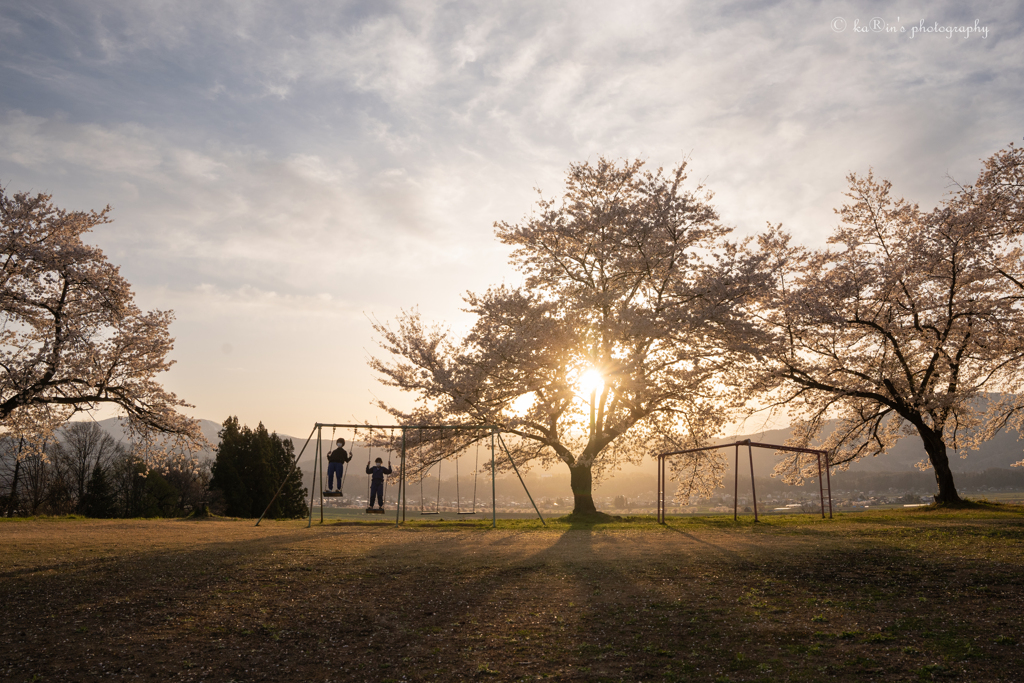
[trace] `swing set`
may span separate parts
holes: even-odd
[[[484,432],[483,436],[472,438],[470,445],[476,444],[473,484],[473,501],[470,509],[463,511],[460,492],[459,457],[455,453],[456,483],[456,515],[477,515],[477,484],[480,468],[480,444],[489,438],[491,454],[492,527],[496,527],[496,454],[499,446],[507,456],[542,524],[546,524],[515,463],[498,427],[491,425],[386,425],[321,423],[317,422],[304,445],[293,461],[289,472],[264,512],[256,522],[258,526],[284,487],[284,483],[315,436],[312,491],[310,500],[308,529],[312,524],[313,506],[318,490],[320,494],[320,523],[324,524],[324,497],[341,496],[346,484],[350,467],[355,460],[355,450],[359,440],[359,432],[364,431],[368,435],[364,441],[367,452],[368,462],[372,462],[373,444],[385,442],[389,463],[391,454],[400,451],[400,463],[397,471],[385,477],[381,507],[376,510],[370,506],[371,477],[367,474],[367,514],[385,514],[383,506],[387,499],[388,480],[397,479],[397,488],[395,525],[406,521],[407,495],[407,480],[410,475],[420,480],[420,515],[440,514],[441,466],[444,459],[450,456],[443,453],[435,460],[431,460],[414,472],[407,472],[407,452],[409,447],[422,448],[427,441],[423,439],[424,431],[437,431],[440,442],[446,430]],[[346,443],[350,446],[350,463],[345,463],[338,493],[324,490],[323,464],[324,432],[325,428],[331,428],[331,436],[327,444],[333,447],[338,430],[352,430],[352,439]],[[433,512],[424,509],[423,481],[436,464],[438,485]],[[410,443],[410,432],[416,432],[416,444]],[[378,433],[391,434],[382,439]],[[401,430],[397,440],[396,430]]]
[[[350,464],[355,458],[355,447],[358,442],[358,430],[356,430],[349,445],[349,460],[343,466],[343,474],[338,479],[338,490],[322,490],[323,481],[322,470],[320,471],[321,491],[323,497],[343,497],[344,486],[351,468]],[[318,439],[317,450],[314,466],[315,467],[318,461],[322,468],[323,450],[325,443],[328,448],[335,444],[336,427],[332,427],[331,440],[325,441]],[[383,507],[377,508],[373,508],[371,504],[372,486],[372,475],[367,474],[367,507],[365,511],[368,514],[384,514]],[[368,465],[373,461],[373,442],[371,433],[371,439],[366,441]],[[385,478],[381,505],[383,506],[383,498],[386,497],[387,478]],[[394,443],[394,429],[392,428],[388,444]],[[389,467],[392,449],[388,447],[388,459]],[[334,482],[328,477],[328,487]],[[340,439],[342,446],[346,443],[344,439]],[[316,479],[314,471],[314,485]]]

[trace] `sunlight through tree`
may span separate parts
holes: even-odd
[[[733,389],[746,366],[750,329],[744,306],[764,283],[762,258],[729,241],[705,190],[684,191],[685,162],[670,172],[644,170],[641,160],[617,164],[602,158],[596,162],[571,165],[561,200],[539,199],[536,212],[520,224],[496,223],[497,239],[513,248],[512,263],[526,276],[523,287],[500,286],[464,296],[468,309],[477,319],[470,332],[457,340],[446,327],[427,325],[416,311],[403,314],[392,324],[374,323],[386,356],[369,362],[385,383],[416,395],[417,409],[405,412],[387,404],[380,405],[405,424],[493,424],[516,436],[513,455],[517,463],[564,464],[570,469],[575,513],[594,513],[593,477],[627,462],[638,463],[648,451],[703,443],[725,423],[741,398]],[[478,436],[447,434],[430,448],[413,450],[414,456],[425,462],[456,451]],[[694,488],[706,493],[721,480],[721,463],[709,454],[697,469]]]

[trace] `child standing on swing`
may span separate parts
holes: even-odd
[[[343,468],[345,464],[351,460],[352,456],[344,449],[345,439],[339,438],[336,443],[338,447],[328,453],[328,487],[324,495],[335,495],[333,488],[334,479],[337,478],[337,495],[342,495]]]
[[[369,460],[367,463],[366,470],[366,474],[371,475],[371,492],[368,510],[373,508],[375,498],[379,500],[379,507],[383,511],[383,500],[384,476],[392,474],[392,470],[390,460],[386,469],[382,464],[382,458],[378,457],[375,461],[375,465],[371,468]]]

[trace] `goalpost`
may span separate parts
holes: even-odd
[[[398,491],[395,522],[396,526],[405,521],[406,515],[407,494],[406,477],[407,431],[412,430],[468,430],[489,432],[491,456],[492,502],[492,528],[496,528],[496,452],[499,445],[508,458],[542,523],[546,524],[529,491],[502,437],[500,428],[493,425],[382,425],[339,423],[323,423],[317,422],[302,448],[296,456],[281,485],[256,523],[258,527],[282,490],[288,478],[297,466],[298,462],[315,435],[316,437],[313,470],[313,488],[310,499],[308,528],[312,525],[313,505],[318,489],[320,493],[320,522],[324,524],[323,482],[323,429],[328,428],[332,429],[332,435],[338,429],[351,429],[356,434],[359,430],[391,432],[393,442],[395,430],[401,430],[401,456],[398,475]],[[317,477],[319,473],[320,488],[317,488]],[[348,466],[346,465],[345,475],[347,478]],[[351,444],[354,449],[354,437]]]
[[[823,450],[754,442],[748,439],[736,442],[662,453],[656,456],[658,469],[657,516],[658,523],[665,524],[666,507],[665,492],[667,480],[665,469],[666,459],[673,456],[719,449],[720,448],[735,447],[734,492],[734,520],[738,519],[738,487],[739,465],[739,447],[743,445],[747,446],[750,465],[754,520],[758,521],[756,490],[754,484],[753,447],[800,453],[805,453],[815,456],[817,463],[820,502],[822,519],[825,517],[825,502],[828,501],[828,516],[831,520],[833,515],[831,489],[829,456],[827,451]]]

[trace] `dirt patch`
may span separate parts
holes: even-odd
[[[1022,645],[1024,517],[1013,513],[991,518],[911,515],[734,526],[696,522],[616,528],[498,528],[454,526],[326,525],[305,529],[303,524],[235,521],[18,521],[1,523],[0,604],[5,645],[0,653],[0,679],[14,681],[176,680],[207,681],[696,680],[700,681],[937,680],[1005,681],[1017,677]]]

